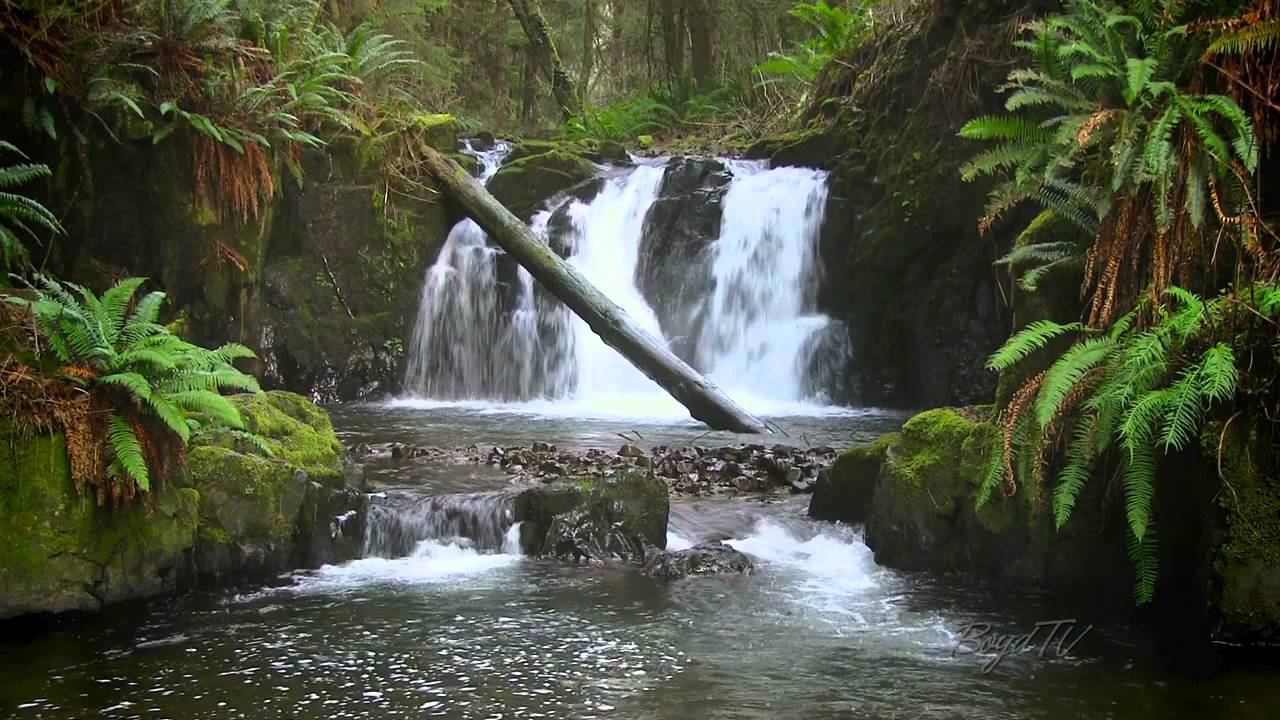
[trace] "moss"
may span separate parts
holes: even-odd
[[[859,523],[865,522],[869,513],[874,490],[890,448],[899,442],[899,434],[893,433],[882,436],[872,444],[848,449],[839,455],[817,482],[808,512],[814,519]]]
[[[301,395],[281,391],[273,391],[263,394],[244,394],[233,397],[233,401],[239,409],[247,429],[264,438],[273,451],[275,461],[283,462],[291,468],[304,470],[311,480],[331,485],[340,485],[344,475],[342,456],[345,450],[335,433],[329,415]],[[228,434],[215,434],[211,442],[224,447],[234,447]]]
[[[527,219],[555,195],[595,176],[595,166],[583,156],[560,150],[552,150],[541,154],[521,158],[504,164],[489,183],[489,189],[494,196],[518,216]]]
[[[447,114],[418,114],[413,117],[413,127],[421,132],[423,138],[428,144],[437,149],[446,152],[455,151],[458,145],[458,136],[461,131],[461,125],[454,116]]]
[[[1223,448],[1223,467],[1227,487],[1216,496],[1217,503],[1225,519],[1225,537],[1216,551],[1213,566],[1218,579],[1221,611],[1233,634],[1254,642],[1280,640],[1280,452],[1267,433],[1251,428],[1231,431]],[[1221,431],[1207,433],[1204,441],[1206,452],[1216,452]]]
[[[259,395],[243,395],[232,398],[240,409],[247,428],[263,437],[274,455],[266,458],[225,431],[200,434],[193,442],[184,465],[182,482],[200,492],[200,539],[214,545],[280,543],[294,535],[310,480],[335,488],[344,482],[343,448],[326,413],[305,398],[291,393],[275,391]]]
[[[151,595],[169,588],[168,570],[176,565],[194,542],[199,494],[192,490],[165,487],[145,500],[116,507],[98,507],[93,498],[79,495],[70,477],[64,439],[60,434],[19,437],[7,425],[0,429],[0,618],[22,613],[96,609],[102,602]]]

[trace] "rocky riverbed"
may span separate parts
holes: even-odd
[[[393,443],[381,444],[360,443],[349,448],[355,458],[388,458],[408,462],[485,465],[503,469],[514,481],[551,483],[568,478],[610,478],[633,467],[650,470],[665,482],[673,494],[690,497],[747,493],[809,494],[837,456],[836,449],[824,446],[802,448],[784,445],[743,444],[717,447],[690,446],[680,447],[656,446],[646,450],[635,442],[624,442],[615,452],[600,449],[576,450],[562,449],[550,443],[535,442],[528,446],[513,446],[442,448]]]

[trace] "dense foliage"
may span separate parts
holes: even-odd
[[[105,416],[108,444],[104,476],[97,476],[98,467],[82,468],[77,479],[82,485],[106,484],[110,495],[130,497],[135,489],[150,490],[152,474],[147,465],[165,466],[156,434],[171,434],[184,446],[193,433],[207,426],[228,427],[244,440],[262,448],[254,435],[245,432],[237,407],[219,393],[223,390],[259,392],[257,380],[233,367],[234,360],[254,357],[254,352],[233,342],[212,351],[183,340],[157,321],[166,295],[153,291],[135,301],[135,295],[146,279],[133,277],[119,282],[99,296],[84,287],[40,277],[32,299],[18,295],[7,297],[8,302],[28,312],[35,324],[26,348],[17,353],[47,377],[87,391],[100,407],[88,406],[82,412]],[[149,428],[145,419],[153,419],[159,423]]]
[[[1062,239],[1022,244],[1003,261],[1025,269],[1020,285],[1032,291],[1046,274],[1060,270],[1082,272],[1083,323],[1034,322],[1014,335],[990,361],[992,369],[1008,372],[1023,363],[1048,369],[1033,375],[1012,397],[1002,415],[1003,442],[997,447],[978,502],[983,505],[997,488],[1006,494],[1044,482],[1052,463],[1058,466],[1052,508],[1059,527],[1066,523],[1085,482],[1098,475],[1117,477],[1124,494],[1137,601],[1150,601],[1156,584],[1153,503],[1158,462],[1165,454],[1223,444],[1201,440],[1213,423],[1240,416],[1269,425],[1278,399],[1270,380],[1277,368],[1278,271],[1274,222],[1261,207],[1258,172],[1262,149],[1257,128],[1267,115],[1249,112],[1237,99],[1257,91],[1239,76],[1205,73],[1211,58],[1229,48],[1239,56],[1259,52],[1274,65],[1274,41],[1257,40],[1267,27],[1255,12],[1252,31],[1231,20],[1242,8],[1139,2],[1118,5],[1072,0],[1064,13],[1030,25],[1028,38],[1019,42],[1033,63],[1009,74],[1007,116],[975,118],[962,129],[962,136],[996,143],[963,167],[964,177],[999,176],[983,225],[989,226],[1024,200],[1044,207],[1034,226],[1065,219],[1083,240]],[[1228,86],[1224,94],[1207,91],[1215,84]],[[1050,346],[1066,349],[1046,359]]]

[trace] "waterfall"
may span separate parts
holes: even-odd
[[[758,164],[732,163],[734,178],[726,195],[720,236],[713,248],[712,276],[715,282],[697,352],[711,378],[722,386],[782,401],[800,402],[813,394],[807,382],[816,337],[821,336],[832,321],[816,312],[817,270],[817,241],[827,197],[826,174],[817,170],[789,167],[766,170]]]
[[[437,260],[427,272],[418,319],[410,346],[406,377],[407,404],[460,401],[536,403],[537,411],[592,416],[684,416],[685,410],[602,341],[584,323],[542,289],[470,220],[455,225]],[[770,169],[760,162],[726,161],[732,176],[725,197],[719,238],[708,248],[710,277],[695,279],[677,295],[707,321],[689,345],[693,357],[684,357],[756,412],[793,412],[801,402],[826,399],[820,382],[834,373],[814,371],[816,358],[827,355],[842,357],[834,322],[816,312],[817,241],[827,194],[825,172],[795,168]],[[563,197],[533,218],[531,231],[558,250],[597,287],[655,337],[665,340],[658,318],[636,285],[645,219],[663,184],[665,162],[639,161],[633,169],[607,171],[600,192],[590,201]],[[506,151],[480,156],[490,177]]]

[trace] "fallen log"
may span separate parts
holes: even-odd
[[[493,240],[545,287],[588,324],[598,336],[690,411],[691,416],[718,430],[760,434],[770,432],[766,425],[733,402],[721,390],[678,357],[641,327],[619,306],[598,290],[577,270],[535,237],[524,224],[456,163],[429,148],[423,148],[421,159],[451,197]]]

